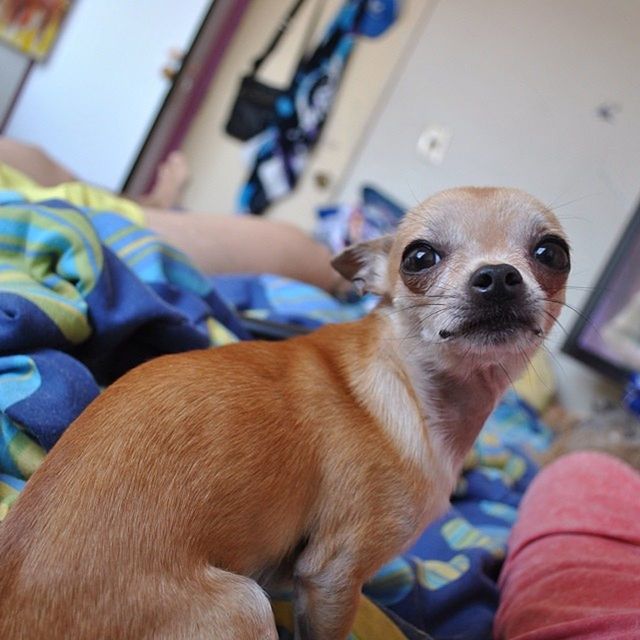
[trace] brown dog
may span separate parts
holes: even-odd
[[[426,525],[445,510],[464,457],[510,379],[517,375],[553,324],[562,304],[569,265],[568,247],[556,217],[538,201],[515,189],[465,188],[440,193],[408,213],[396,235],[350,248],[335,260],[337,270],[365,290],[381,295],[379,308],[360,322],[324,328],[307,336],[279,343],[243,343],[223,348],[162,357],[133,370],[109,387],[68,429],[32,478],[0,528],[0,639],[169,639],[263,640],[277,637],[265,588],[280,578],[293,578],[297,639],[338,640],[348,636],[363,583],[385,562],[408,546]]]

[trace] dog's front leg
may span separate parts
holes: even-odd
[[[355,617],[362,585],[361,581],[357,579],[352,563],[347,560],[346,554],[342,553],[327,558],[320,548],[315,550],[307,548],[300,557],[296,565],[294,576],[294,598],[295,640],[345,640],[348,636]]]

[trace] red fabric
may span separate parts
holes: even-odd
[[[521,505],[519,518],[512,532],[507,559],[500,578],[501,600],[494,626],[494,637],[498,640],[563,640],[567,639],[596,640],[640,640],[640,475],[630,467],[614,458],[600,453],[582,452],[565,456],[543,470],[529,487]]]

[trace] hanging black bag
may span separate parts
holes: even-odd
[[[275,119],[275,105],[278,98],[286,93],[288,87],[281,89],[267,85],[258,80],[256,76],[259,69],[275,48],[305,0],[296,0],[264,52],[254,61],[252,71],[241,79],[240,86],[225,128],[227,134],[242,141],[246,141],[264,130]]]

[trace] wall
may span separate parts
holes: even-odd
[[[640,2],[588,0],[441,0],[422,33],[354,164],[341,195],[351,199],[362,180],[374,181],[409,205],[442,188],[466,184],[502,184],[524,188],[556,208],[572,239],[575,263],[567,302],[580,307],[630,214],[640,190],[640,85],[637,76],[640,53]],[[600,379],[569,358],[558,355],[555,360],[561,394],[570,407],[586,409],[600,389]],[[441,166],[428,165],[419,158],[414,147],[421,130],[430,123],[445,126],[453,133],[450,147]],[[596,111],[603,102],[619,105],[612,123],[597,118]],[[566,310],[560,321],[569,328],[576,315]],[[556,347],[563,337],[561,328],[554,337]]]
[[[376,39],[360,38],[347,68],[335,106],[326,125],[320,145],[316,149],[295,193],[269,209],[269,217],[291,221],[306,229],[313,227],[315,205],[332,200],[336,197],[351,158],[366,131],[380,99],[393,77],[394,70],[408,50],[435,5],[435,0],[404,0],[401,17],[387,33]],[[218,71],[207,97],[183,145],[192,169],[192,178],[183,198],[183,204],[191,209],[221,213],[229,213],[235,210],[238,190],[247,174],[242,144],[226,135],[223,128],[237,90],[239,77],[248,71],[255,56],[261,52],[290,6],[290,2],[274,2],[270,0],[253,0],[247,11]],[[321,7],[314,36],[318,35],[337,11],[343,0],[308,0],[278,48],[260,72],[260,78],[283,87],[293,72],[293,63],[298,59],[307,25],[317,6]],[[327,187],[318,186],[316,178],[320,175],[327,178]]]
[[[29,65],[29,58],[5,44],[0,44],[0,124],[4,121],[8,114],[14,99]]]

